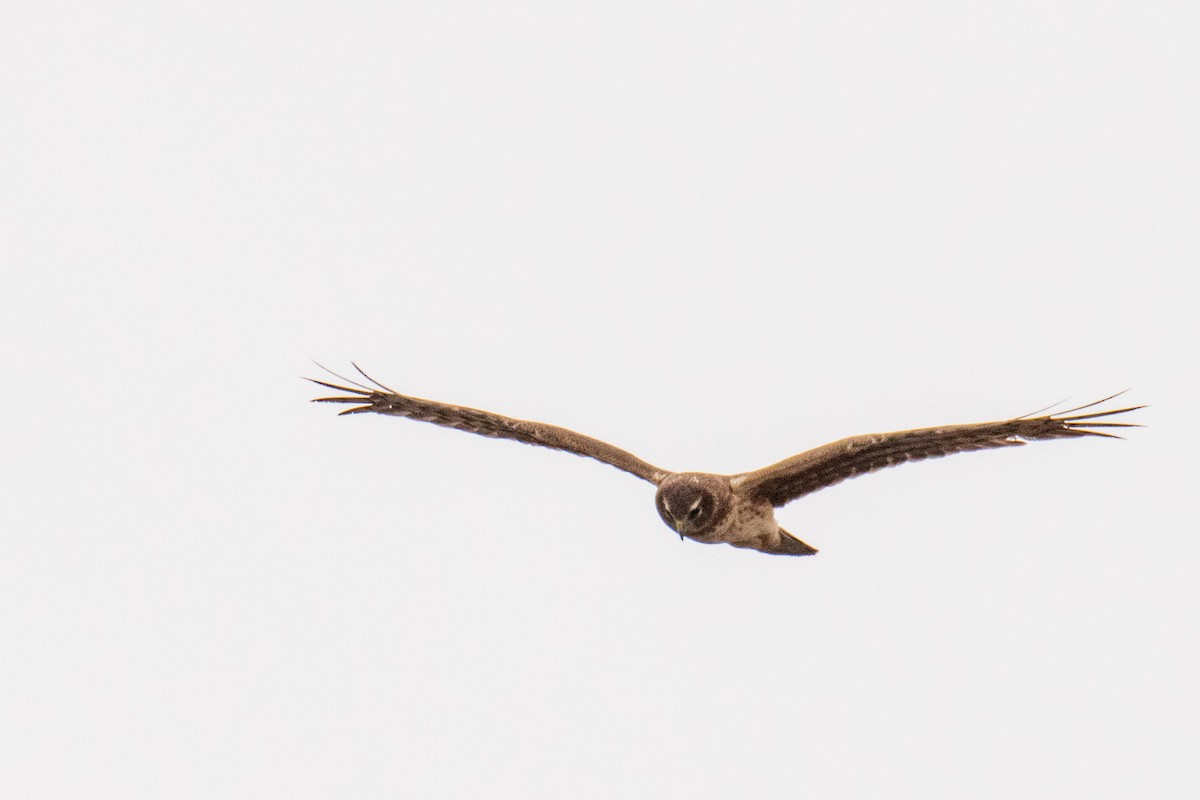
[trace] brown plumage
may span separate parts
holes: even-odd
[[[656,507],[662,520],[681,536],[705,543],[722,543],[784,555],[811,555],[818,551],[777,526],[772,509],[840,481],[902,463],[970,451],[1024,445],[1027,441],[1090,436],[1121,438],[1096,428],[1141,427],[1133,423],[1097,421],[1145,407],[1139,406],[1082,413],[1114,398],[1117,394],[1055,415],[1027,415],[1003,421],[927,428],[850,437],[802,453],[757,471],[733,475],[671,472],[652,465],[611,444],[557,426],[511,418],[494,413],[403,395],[375,381],[355,365],[356,369],[373,387],[340,377],[356,389],[313,379],[308,380],[346,395],[316,398],[314,402],[352,404],[340,414],[371,413],[400,416],[495,438],[505,438],[597,459],[657,485]]]

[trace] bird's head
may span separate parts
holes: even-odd
[[[730,512],[732,495],[728,480],[712,475],[693,473],[681,473],[666,477],[659,486],[656,497],[656,506],[659,514],[665,523],[683,537],[702,539],[714,532]]]

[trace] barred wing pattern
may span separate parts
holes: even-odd
[[[517,419],[481,410],[403,395],[378,383],[355,365],[355,369],[378,388],[372,388],[339,376],[357,389],[309,378],[314,383],[346,394],[342,396],[316,398],[314,402],[354,404],[339,414],[374,413],[404,417],[493,438],[509,439],[529,444],[560,450],[601,461],[657,485],[670,472],[651,465],[622,449],[597,439],[554,425]]]
[[[1121,437],[1091,428],[1141,427],[1132,423],[1094,421],[1145,407],[1139,406],[1080,414],[1075,413],[1098,405],[1119,396],[1113,396],[1054,415],[1036,417],[1028,416],[1004,421],[928,428],[889,433],[854,436],[819,447],[759,470],[735,476],[730,480],[736,492],[747,496],[764,498],[776,507],[847,479],[904,463],[970,451],[1022,445],[1028,441],[1089,436]]]

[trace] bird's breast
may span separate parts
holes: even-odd
[[[729,512],[716,528],[703,537],[696,537],[698,541],[712,543],[725,542],[745,546],[749,543],[765,541],[773,541],[777,538],[779,526],[774,517],[774,509],[766,502],[755,502],[735,497]]]

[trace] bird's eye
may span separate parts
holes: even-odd
[[[688,520],[695,520],[700,516],[701,512],[701,506],[695,506],[689,511],[688,516]]]

